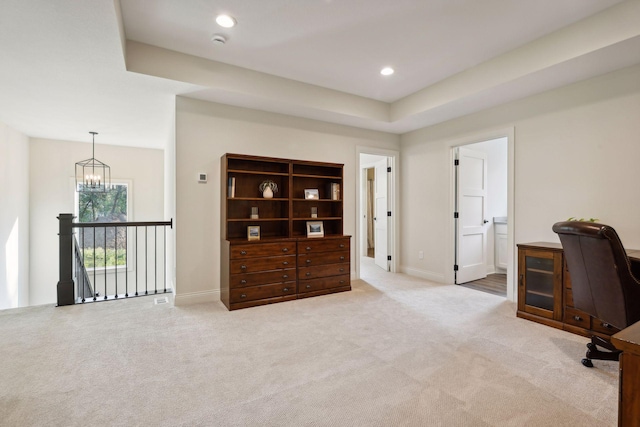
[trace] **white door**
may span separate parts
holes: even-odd
[[[374,220],[375,264],[388,272],[388,218],[387,214],[388,210],[387,198],[388,186],[387,157],[375,163],[375,209]]]
[[[487,179],[487,154],[460,147],[457,151],[457,158],[459,162],[457,169],[457,209],[458,213],[457,228],[456,257],[458,268],[456,276],[456,283],[460,284],[486,277],[487,225],[486,213]]]

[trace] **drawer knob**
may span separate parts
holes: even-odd
[[[345,259],[344,256],[341,256],[340,259],[342,261]]]
[[[287,287],[283,288],[283,292],[288,292],[289,290],[289,288],[285,288]]]
[[[306,285],[306,289],[310,289],[311,287],[311,285]]]
[[[241,267],[239,267],[243,270],[246,270],[247,268],[247,266],[245,265],[241,265]]]
[[[246,255],[248,253],[244,250],[243,250],[239,253],[242,255]]]
[[[579,321],[583,321],[582,317],[581,317],[577,315],[575,317],[574,315],[574,320]]]
[[[611,325],[605,322],[602,322],[601,324],[604,328],[611,329],[612,327]]]
[[[282,251],[284,252],[288,252],[289,249],[287,248],[283,248]]]
[[[344,244],[340,244],[339,246],[340,248],[344,248],[346,246]]]
[[[283,278],[286,279],[289,277],[286,273],[284,276],[283,274]]]
[[[288,261],[284,261],[283,264],[284,265],[288,265]]]
[[[340,280],[339,282],[340,284],[344,284],[346,282],[344,280]]]
[[[307,277],[312,275],[311,274],[310,272],[306,272],[306,275]]]
[[[248,282],[246,280],[242,279],[240,283],[242,284],[246,284]]]
[[[308,259],[306,261],[307,265],[309,263],[311,263],[311,261],[312,260]]]
[[[312,250],[311,249],[311,247],[307,246],[306,249],[308,251]]]
[[[339,270],[340,272],[344,272],[344,268],[340,268]]]
[[[241,298],[246,298],[247,297],[246,294],[241,294]]]

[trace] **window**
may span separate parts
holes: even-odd
[[[78,229],[78,240],[82,249],[84,264],[86,269],[120,266],[126,266],[127,242],[126,227],[108,227],[84,228]],[[104,193],[90,193],[76,192],[76,215],[78,223],[110,223],[127,222],[129,215],[129,184],[120,182],[112,184],[112,189]]]

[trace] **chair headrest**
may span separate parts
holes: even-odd
[[[553,231],[558,234],[567,234],[585,236],[595,238],[606,239],[616,232],[609,226],[602,224],[590,222],[574,221],[566,221],[564,222],[559,222],[554,224],[552,228]]]

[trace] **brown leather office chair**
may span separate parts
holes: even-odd
[[[623,246],[615,230],[607,225],[587,222],[569,221],[554,224],[552,230],[558,234],[562,244],[572,284],[573,300],[575,308],[586,312],[619,329],[623,329],[640,320],[640,282],[633,273],[632,268]],[[620,351],[616,350],[609,340],[594,335],[588,346],[586,358],[582,360],[583,366],[594,367],[590,359],[611,360],[619,360]],[[599,350],[596,345],[608,350],[604,351]]]

